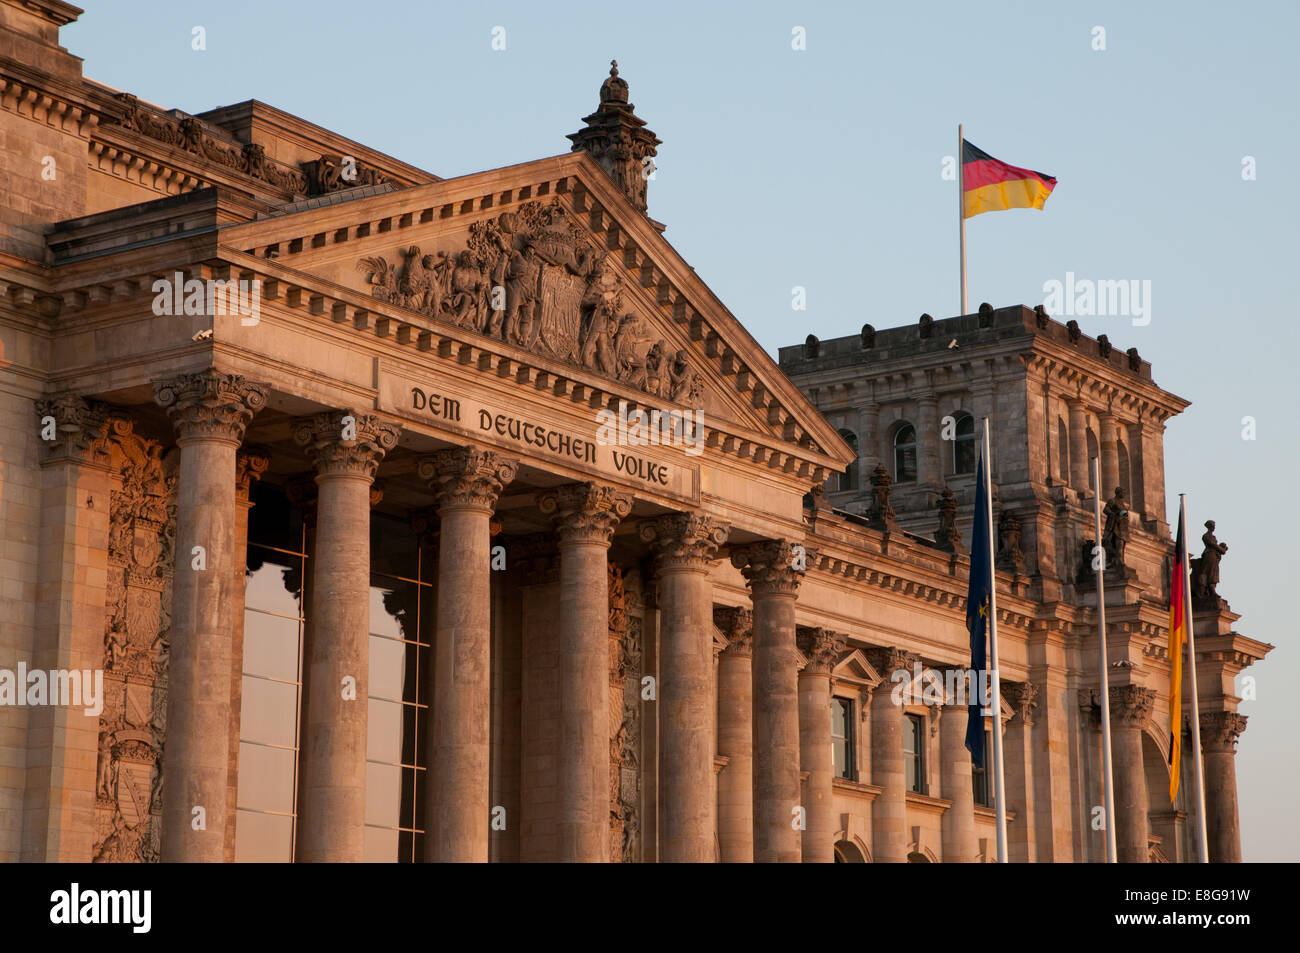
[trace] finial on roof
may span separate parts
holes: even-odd
[[[654,170],[653,159],[660,141],[634,113],[634,107],[630,104],[628,83],[619,75],[617,60],[611,60],[609,75],[600,86],[600,99],[597,111],[584,118],[584,128],[569,136],[575,151],[587,151],[600,165],[639,211],[646,213],[647,180]]]
[[[608,78],[603,82],[600,91],[600,99],[601,103],[613,102],[618,103],[628,103],[629,90],[627,82],[619,77],[618,69],[616,60],[611,60],[611,67]]]

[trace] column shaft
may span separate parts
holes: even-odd
[[[804,863],[830,863],[834,861],[834,836],[838,828],[834,807],[833,785],[834,767],[831,743],[831,670],[845,649],[846,639],[824,628],[798,630],[798,647],[807,661],[798,676],[798,716],[801,768],[807,774],[802,801],[806,822],[801,841],[801,858]]]
[[[1149,859],[1148,799],[1143,758],[1143,730],[1152,709],[1156,692],[1138,686],[1123,685],[1110,688],[1112,728],[1112,759],[1115,789],[1115,813],[1117,860],[1121,863],[1147,863]]]
[[[951,805],[944,814],[942,820],[943,862],[974,863],[978,852],[975,830],[971,756],[965,744],[969,710],[965,704],[945,705],[940,717],[940,782],[943,797],[951,801]],[[991,764],[992,751],[985,751],[986,763]],[[986,775],[991,780],[994,774],[990,770]]]
[[[1070,485],[1080,493],[1086,492],[1089,486],[1089,470],[1090,464],[1088,460],[1086,430],[1087,432],[1086,416],[1082,403],[1076,399],[1068,399],[1069,463]]]
[[[1207,712],[1200,715],[1207,829],[1208,861],[1214,863],[1239,863],[1241,859],[1238,801],[1235,771],[1235,744],[1246,723],[1246,716],[1224,711],[1220,712]]]
[[[715,609],[714,620],[730,643],[719,658],[718,679],[718,753],[730,759],[719,779],[718,808],[718,836],[722,863],[750,863],[754,860],[753,826],[752,651],[752,614],[747,608]]]
[[[871,651],[871,661],[884,680],[873,693],[871,701],[871,743],[872,783],[883,789],[872,803],[872,829],[873,861],[879,863],[898,863],[906,861],[907,852],[905,775],[903,757],[903,736],[905,712],[902,705],[894,703],[890,678],[895,670],[908,668],[909,660],[906,655],[893,649]]]

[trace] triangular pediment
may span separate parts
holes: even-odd
[[[440,336],[477,352],[493,352],[518,363],[534,362],[552,376],[567,375],[611,408],[622,401],[634,409],[698,412],[718,449],[805,476],[811,485],[852,460],[853,452],[661,235],[653,223],[635,209],[587,154],[581,152],[395,191],[353,190],[318,206],[289,209],[222,230],[221,245],[269,273],[279,272],[304,295],[365,304],[378,320],[407,327],[407,335]]]

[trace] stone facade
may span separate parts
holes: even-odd
[[[103,707],[0,704],[0,860],[590,861],[977,861],[993,859],[993,810],[964,750],[964,706],[942,686],[965,665],[974,421],[993,419],[1003,704],[985,728],[1004,737],[1012,860],[1096,861],[1102,840],[1086,821],[1099,798],[1091,502],[1087,457],[1100,455],[1104,496],[1128,492],[1103,541],[1122,567],[1106,590],[1123,848],[1133,860],[1189,858],[1190,800],[1164,804],[1158,779],[1168,742],[1167,576],[1162,430],[1187,403],[1154,385],[1148,364],[1025,308],[1006,308],[784,349],[773,363],[667,242],[648,211],[646,170],[661,143],[636,115],[615,65],[568,154],[446,181],[256,101],[189,116],[88,81],[57,33],[81,12],[57,0],[0,0],[0,161],[5,192],[0,230],[0,670],[102,671]],[[1213,592],[1220,549],[1202,568],[1196,627],[1212,859],[1239,860],[1234,743],[1243,728],[1232,679],[1270,649],[1232,630],[1237,617]]]

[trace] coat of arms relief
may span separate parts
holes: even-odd
[[[574,364],[629,385],[662,400],[698,408],[703,398],[703,378],[691,365],[685,349],[674,350],[666,338],[655,339],[647,321],[627,309],[622,281],[586,232],[556,200],[546,205],[536,201],[472,225],[465,249],[424,254],[416,244],[400,251],[394,263],[381,256],[360,258],[356,267],[365,274],[373,297],[570,364]]]

